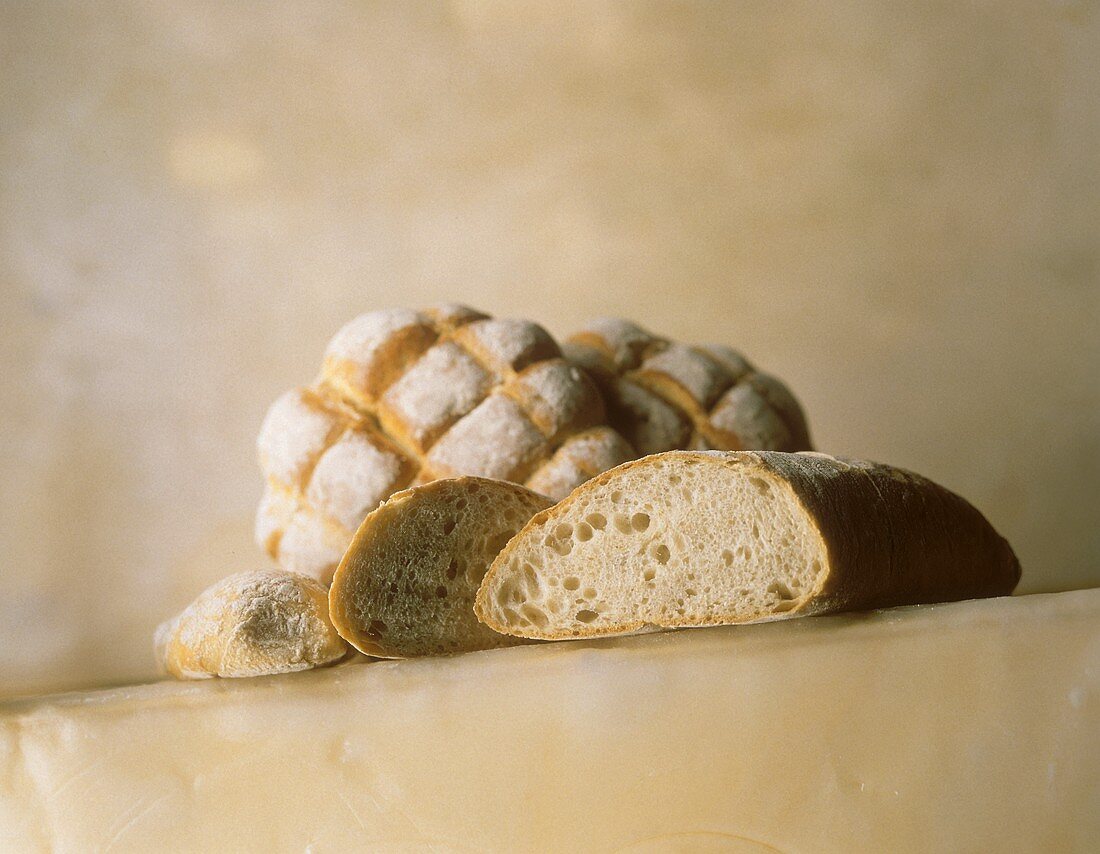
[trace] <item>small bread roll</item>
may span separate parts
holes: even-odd
[[[335,574],[329,595],[332,622],[339,634],[360,651],[371,656],[398,658],[479,650],[516,644],[516,639],[494,632],[477,621],[473,609],[474,597],[491,562],[508,541],[536,513],[550,506],[549,499],[509,482],[472,477],[436,481],[398,493],[365,518]]]
[[[157,658],[170,674],[181,679],[201,679],[215,677],[247,677],[299,671],[335,662],[345,656],[349,650],[329,621],[327,592],[323,585],[305,576],[280,570],[260,570],[231,575],[208,588],[176,618],[161,625],[156,632]]]
[[[751,622],[817,614],[1010,594],[1020,578],[1020,566],[1010,546],[971,504],[927,479],[893,467],[811,453],[674,451],[627,463],[584,484],[562,502],[534,517],[496,558],[475,600],[477,616],[494,630],[525,638],[552,639],[619,634],[663,628]]]
[[[764,450],[797,451],[812,449],[805,417],[795,397],[781,381],[754,368],[740,353],[724,345],[691,346],[656,336],[623,318],[598,319],[567,338],[562,350],[570,360],[586,369],[597,382],[606,401],[609,424],[625,437],[641,456],[676,449]]]

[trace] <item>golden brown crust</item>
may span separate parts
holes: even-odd
[[[208,588],[178,616],[159,627],[156,636],[157,657],[168,672],[179,679],[198,679],[214,677],[246,677],[298,671],[328,664],[343,658],[348,650],[329,620],[326,588],[313,579],[283,570],[262,570],[231,575]]]
[[[971,503],[923,476],[892,466],[813,453],[784,454],[757,453],[759,463],[789,484],[814,520],[827,546],[829,572],[818,595],[803,608],[807,614],[970,599],[1010,594],[1019,582],[1022,568],[1009,544]]]
[[[718,345],[689,346],[656,336],[624,319],[601,319],[567,338],[563,349],[568,358],[587,369],[597,381],[609,407],[609,421],[642,455],[676,449],[765,450],[796,451],[812,448],[804,414],[791,392],[775,378],[758,372],[737,351]]]

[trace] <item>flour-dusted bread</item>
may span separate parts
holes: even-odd
[[[158,659],[168,672],[180,679],[200,679],[214,677],[247,677],[299,671],[327,664],[342,658],[350,651],[330,623],[326,588],[316,580],[282,570],[258,570],[231,575],[208,588],[180,614],[157,629],[155,641]]]
[[[804,413],[789,389],[776,378],[758,371],[734,349],[719,345],[689,346],[656,336],[624,319],[599,319],[566,339],[563,349],[567,357],[585,368],[598,382],[608,407],[609,421],[642,455],[677,449],[766,450],[795,451],[812,449]]]
[[[558,346],[543,328],[527,321],[493,319],[465,306],[447,305],[419,311],[395,309],[366,313],[346,324],[330,342],[316,385],[286,392],[270,408],[258,438],[259,460],[267,482],[256,520],[256,541],[285,568],[328,581],[362,519],[385,498],[411,485],[464,474],[510,480],[559,500],[588,478],[636,456],[634,450],[605,421],[604,401],[589,375],[564,359]]]
[[[329,593],[330,618],[341,636],[363,653],[377,657],[398,658],[479,650],[516,644],[516,639],[492,631],[478,621],[472,607],[481,581],[496,555],[534,514],[552,505],[545,497],[510,482],[471,477],[435,481],[394,495],[365,518],[335,574]]]
[[[627,463],[584,484],[561,503],[535,516],[497,557],[478,592],[476,615],[493,630],[529,638],[551,639],[628,633],[653,628],[742,623],[838,611],[946,601],[1010,594],[1020,578],[1020,566],[1010,546],[971,504],[927,479],[893,467],[811,453],[674,451]]]

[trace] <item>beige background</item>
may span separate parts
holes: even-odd
[[[624,314],[671,336],[729,342],[790,382],[806,404],[819,448],[894,462],[933,476],[973,500],[1014,543],[1023,561],[1025,592],[1100,585],[1100,12],[1094,3],[924,4],[701,4],[328,3],[16,2],[0,4],[0,430],[0,601],[0,690],[7,693],[149,676],[151,628],[216,577],[261,563],[249,532],[260,485],[252,442],[266,406],[285,386],[311,378],[327,338],[345,320],[367,308],[458,298],[498,314],[532,316],[559,333],[595,314]]]

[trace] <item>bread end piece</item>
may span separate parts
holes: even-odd
[[[878,464],[841,460],[817,453],[672,451],[622,465],[582,485],[567,500],[535,516],[496,558],[478,593],[475,610],[480,620],[496,631],[527,638],[556,639],[623,634],[654,629],[763,621],[802,615],[1008,594],[1019,580],[1021,569],[1011,549],[977,510],[956,495],[918,475]]]
[[[281,570],[261,570],[231,575],[208,588],[177,617],[159,626],[155,634],[157,659],[169,674],[181,679],[201,679],[215,677],[247,677],[299,671],[335,662],[348,654],[348,648],[330,623],[326,588],[314,579]]]
[[[517,644],[516,638],[500,634],[480,623],[473,612],[474,597],[494,557],[534,514],[550,506],[551,500],[513,483],[476,477],[437,480],[396,494],[366,517],[335,573],[329,595],[330,611],[336,631],[359,651],[375,657],[400,658],[471,651]]]

